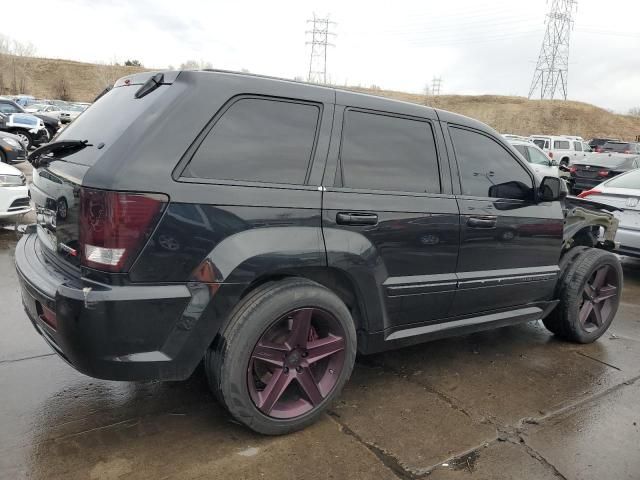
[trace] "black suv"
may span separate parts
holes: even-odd
[[[37,231],[22,238],[15,253],[26,313],[43,337],[71,366],[91,376],[115,380],[186,379],[202,361],[212,388],[234,417],[260,433],[282,434],[311,424],[340,392],[353,368],[356,352],[367,354],[447,336],[539,319],[554,333],[573,342],[593,342],[610,326],[618,305],[623,276],[617,257],[603,249],[612,249],[616,223],[611,215],[585,200],[567,198],[560,179],[550,176],[540,182],[518,152],[489,127],[469,118],[423,106],[296,82],[221,71],[185,71],[125,76],[53,142],[30,154],[34,167],[64,180],[38,207]],[[55,198],[62,187],[73,197],[65,219],[56,219]]]

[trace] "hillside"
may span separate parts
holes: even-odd
[[[527,135],[537,133],[579,135],[586,139],[599,136],[612,137],[634,140],[640,133],[640,118],[612,113],[604,109],[585,103],[569,101],[551,101],[529,100],[519,97],[488,95],[478,96],[444,95],[435,97],[392,91],[349,88],[353,90],[428,105],[466,115],[483,121],[501,132]],[[55,59],[15,57],[0,54],[0,93],[10,93],[11,82],[16,80],[12,75],[16,70],[22,76],[24,91],[37,97],[50,98],[60,97],[61,92],[66,91],[70,99],[77,101],[90,101],[107,85],[122,76],[144,70],[138,67],[102,65]]]

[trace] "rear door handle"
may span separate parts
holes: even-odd
[[[497,216],[470,216],[467,220],[467,226],[471,228],[495,228],[497,221]]]
[[[377,214],[368,213],[350,212],[339,212],[336,216],[336,223],[340,225],[376,225],[378,222],[378,218]]]

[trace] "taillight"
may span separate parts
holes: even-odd
[[[596,146],[595,148],[595,152],[597,153],[601,153],[605,151],[604,150],[602,146]]]
[[[553,158],[553,152],[549,151],[548,154],[549,157],[552,158]]]
[[[569,170],[570,173],[575,173],[577,171],[577,167],[575,166],[571,166]]]
[[[609,175],[609,171],[607,170],[601,170],[597,172],[600,177],[605,177]]]
[[[581,198],[585,198],[591,195],[601,194],[602,192],[598,190],[594,189],[592,189],[590,190],[584,191],[579,194],[578,197]]]
[[[80,188],[80,235],[81,263],[88,267],[114,272],[122,272],[128,269],[150,236],[168,201],[167,195],[124,192],[118,192]]]
[[[626,150],[622,153],[627,154],[629,154],[633,152],[630,150]]]

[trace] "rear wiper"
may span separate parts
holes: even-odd
[[[46,166],[52,158],[50,157],[45,157],[45,155],[52,153],[56,153],[56,159],[75,153],[87,147],[93,145],[88,143],[88,140],[63,140],[46,144],[36,149],[29,155],[28,160],[35,168]]]

